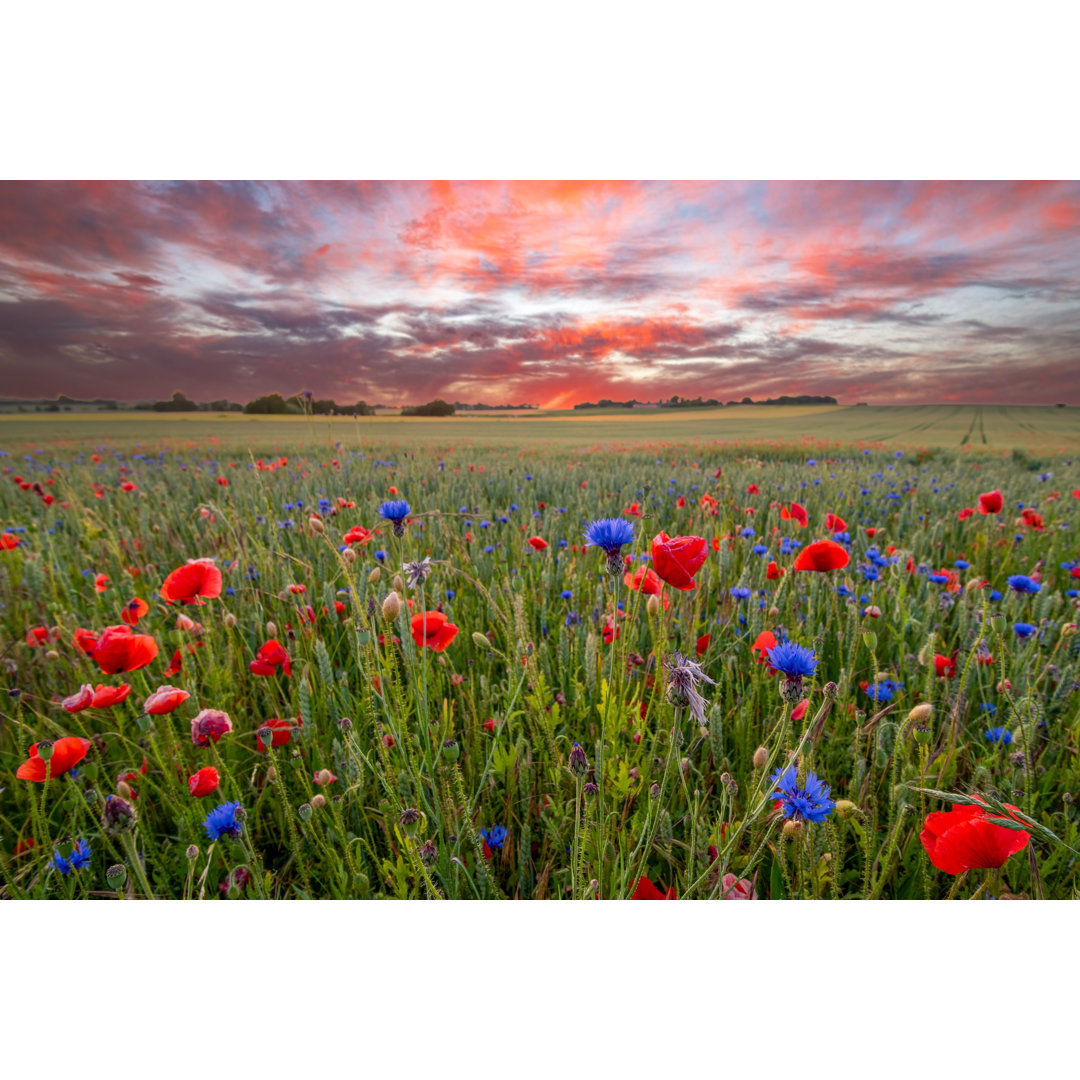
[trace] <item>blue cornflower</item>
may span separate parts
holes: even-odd
[[[737,586],[729,589],[730,595],[737,600],[747,600],[751,595],[751,590],[747,587]]]
[[[1008,586],[1016,592],[1032,594],[1038,593],[1041,589],[1041,584],[1027,575],[1010,575],[1007,579]]]
[[[240,822],[236,820],[236,812],[242,808],[239,802],[226,802],[216,807],[211,811],[203,822],[209,840],[214,841],[225,835],[235,838],[239,837],[242,826]]]
[[[382,518],[396,523],[404,520],[410,514],[411,508],[408,502],[404,500],[390,500],[382,503],[378,509],[378,515]]]
[[[785,641],[766,651],[769,666],[793,679],[813,675],[818,662],[812,650],[791,641]]]
[[[580,618],[578,614],[574,612],[569,612],[565,618],[564,623],[565,627],[571,627],[580,624]]]
[[[886,679],[876,683],[868,683],[864,690],[870,699],[877,702],[890,702],[904,685],[902,681]]]
[[[584,536],[588,544],[601,548],[607,555],[618,554],[622,546],[633,541],[634,531],[631,523],[621,518],[598,519],[587,526]]]
[[[835,802],[828,798],[830,790],[828,784],[823,784],[813,772],[807,772],[803,787],[799,787],[797,770],[792,764],[784,770],[777,768],[769,781],[776,786],[770,797],[781,800],[784,817],[813,823],[822,821],[831,813],[835,806]]]
[[[992,716],[996,715],[997,709],[996,703],[985,702],[980,704],[980,710],[985,712]]]
[[[499,825],[494,825],[490,830],[480,829],[479,834],[486,843],[491,850],[502,850],[507,836],[507,827]]]
[[[995,727],[985,730],[984,735],[989,742],[997,744],[1006,745],[1012,744],[1012,733],[1003,727]]]
[[[1000,602],[1002,598],[1002,594],[997,590],[992,590],[990,594],[989,599],[991,603],[995,603]]]
[[[932,573],[927,576],[929,581],[935,584],[946,584],[949,580],[949,576],[935,573]]]
[[[954,564],[956,568],[963,571],[969,569],[970,565],[968,561],[961,559],[957,559]]]
[[[82,869],[90,864],[91,852],[89,842],[85,840],[80,840],[74,846],[69,856],[65,859],[58,850],[54,853],[53,860],[54,866],[63,876],[67,876],[74,871]]]
[[[1019,622],[1014,624],[1014,630],[1018,637],[1022,639],[1028,638],[1035,633],[1036,629],[1035,625]]]
[[[381,549],[374,551],[374,558],[380,562],[384,562],[387,556],[386,550]]]
[[[565,600],[571,599],[573,594],[571,590],[565,589],[560,592],[560,597]]]

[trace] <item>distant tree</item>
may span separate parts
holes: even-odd
[[[453,415],[455,411],[455,406],[437,398],[424,405],[403,409],[401,415],[406,416],[418,416],[437,417]]]
[[[290,411],[287,403],[280,393],[275,392],[255,399],[244,406],[243,411],[248,414],[281,415],[286,415]]]
[[[181,412],[198,411],[199,406],[193,401],[189,399],[180,390],[173,392],[171,400],[165,401],[155,401],[152,406],[153,411],[162,412]]]

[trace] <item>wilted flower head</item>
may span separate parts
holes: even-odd
[[[103,813],[103,823],[105,833],[111,836],[130,831],[136,825],[136,814],[134,808],[124,799],[115,795],[111,795],[106,798]]]
[[[705,700],[697,689],[699,681],[715,686],[715,681],[706,675],[698,663],[676,651],[664,664],[668,674],[666,694],[668,702],[678,708],[689,708],[697,723],[702,725],[706,722],[704,710]]]
[[[191,720],[191,728],[192,742],[198,746],[208,746],[212,742],[217,743],[221,736],[232,731],[232,722],[229,716],[223,711],[211,709],[203,709]]]
[[[431,574],[431,562],[430,557],[426,557],[421,560],[408,562],[403,568],[405,579],[410,588],[416,588],[423,584]]]

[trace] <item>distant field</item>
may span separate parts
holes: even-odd
[[[838,446],[882,444],[902,448],[943,448],[979,451],[1080,452],[1080,409],[1027,406],[938,405],[919,407],[741,406],[712,410],[599,410],[587,412],[533,412],[515,415],[482,413],[439,419],[376,416],[354,420],[350,418],[257,417],[238,414],[152,414],[131,412],[72,414],[10,414],[0,417],[0,448],[12,453],[43,443],[135,445],[162,441],[197,442],[215,437],[225,446],[267,452],[278,446],[312,441],[356,445],[363,443],[422,447],[445,445],[512,445],[533,448],[548,444],[585,450],[671,444],[798,443],[806,441]]]

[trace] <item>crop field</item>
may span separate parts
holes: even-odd
[[[276,898],[559,899],[815,899],[1076,898],[1080,852],[1080,635],[1080,414],[1077,409],[947,406],[920,408],[773,408],[358,420],[118,413],[3,416],[0,424],[0,891],[5,898],[190,899]]]

